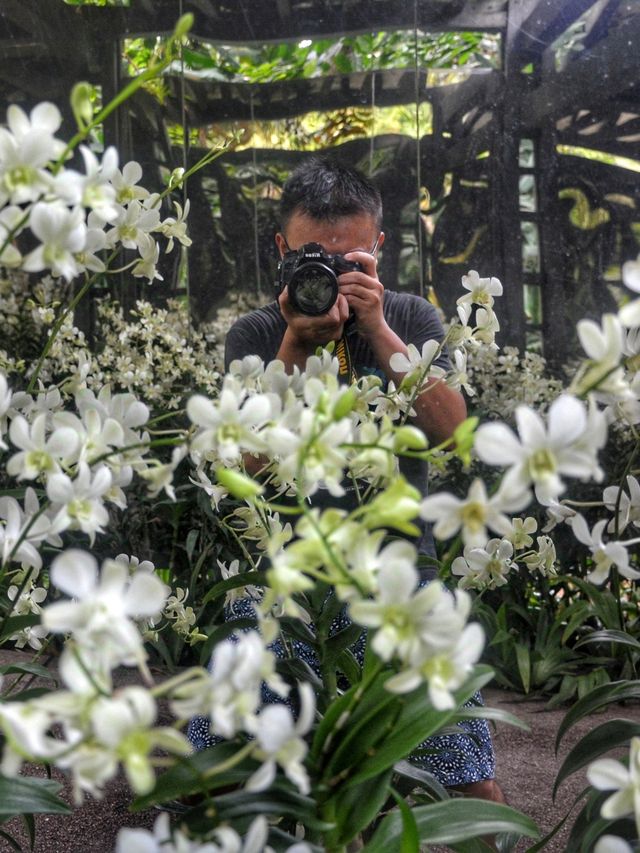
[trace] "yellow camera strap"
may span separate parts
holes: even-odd
[[[358,378],[353,366],[350,350],[345,335],[336,342],[335,351],[335,355],[338,360],[339,367],[338,376],[345,384],[351,384],[357,381]]]

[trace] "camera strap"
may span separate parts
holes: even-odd
[[[343,335],[336,344],[335,353],[339,365],[338,376],[344,383],[351,384],[355,383],[358,377],[353,367],[351,355],[346,336]]]

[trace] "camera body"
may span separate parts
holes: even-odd
[[[317,316],[327,313],[336,302],[339,290],[337,279],[339,275],[345,272],[364,269],[360,263],[347,261],[340,253],[333,255],[326,253],[320,244],[311,242],[305,244],[298,249],[289,251],[284,254],[278,266],[278,279],[276,283],[276,296],[287,286],[289,302],[296,312],[310,316]]]

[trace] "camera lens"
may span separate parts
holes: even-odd
[[[288,286],[289,298],[293,306],[298,312],[313,316],[320,315],[328,312],[335,302],[338,294],[338,288],[336,276],[330,268],[318,262],[312,262],[301,266],[295,271]]]

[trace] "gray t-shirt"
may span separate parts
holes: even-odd
[[[232,326],[227,335],[225,345],[225,369],[229,370],[230,362],[250,354],[257,355],[267,363],[275,358],[280,347],[287,325],[280,312],[279,304],[275,301],[242,317]],[[419,296],[386,290],[384,294],[383,311],[386,322],[402,341],[414,344],[420,352],[426,340],[442,340],[444,332],[435,307]],[[345,333],[353,367],[358,376],[376,374],[386,383],[386,376],[365,339],[353,327]],[[409,482],[425,497],[428,491],[428,465],[424,460],[400,459],[400,469]],[[419,524],[422,532],[416,544],[420,553],[435,556],[435,551],[429,525]],[[450,366],[447,353],[441,353],[434,363],[447,370]]]

